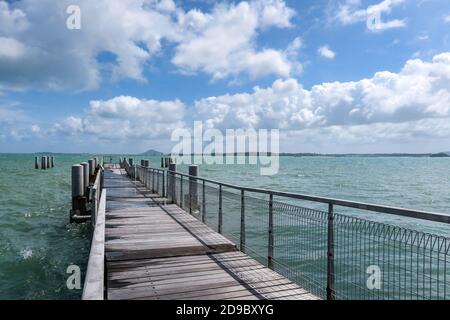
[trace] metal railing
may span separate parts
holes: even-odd
[[[450,238],[414,230],[390,224],[370,220],[370,216],[359,217],[348,213],[343,214],[337,210],[348,209],[420,219],[441,226],[450,224],[450,215],[299,194],[239,186],[181,173],[137,166],[129,166],[125,161],[123,165],[131,177],[136,177],[153,191],[166,197],[214,229],[237,243],[241,250],[320,297],[326,299],[450,299]],[[306,208],[305,203],[325,204],[326,210]],[[161,186],[154,188],[156,179],[160,180]]]

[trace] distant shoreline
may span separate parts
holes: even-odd
[[[410,153],[386,153],[360,154],[356,153],[340,154],[331,154],[309,153],[280,153],[279,156],[282,157],[388,157],[397,158],[402,157],[427,158],[437,158],[450,157],[450,153],[444,152],[440,153],[416,153],[418,154]],[[104,153],[106,154],[84,153],[61,153],[49,152],[27,153],[12,153],[0,152],[0,155],[57,155],[78,156],[87,155],[110,156],[123,156],[148,157],[159,157],[157,156],[166,157],[171,155],[169,154],[153,155],[131,154],[124,154],[122,153],[112,154]],[[258,156],[258,154],[234,154],[234,156]],[[276,155],[274,154],[268,153],[268,156]],[[223,154],[224,157],[231,154]],[[195,156],[195,154],[191,154],[191,156]]]

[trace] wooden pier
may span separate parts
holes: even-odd
[[[229,299],[254,300],[314,300],[318,298],[284,277],[270,269],[238,250],[236,245],[226,238],[213,230],[166,198],[147,189],[142,183],[130,179],[123,169],[113,165],[105,166],[102,180],[101,196],[97,195],[98,199],[93,219],[95,225],[90,256],[83,294],[83,299],[90,300],[106,299],[111,300],[135,299],[156,300],[225,300]]]

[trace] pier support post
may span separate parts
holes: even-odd
[[[35,169],[39,169],[39,161],[37,156],[35,156]]]
[[[80,164],[83,168],[84,182],[84,195],[87,199],[89,192],[89,177],[90,167],[88,162],[84,162]]]
[[[50,165],[51,163],[51,168],[54,168],[54,162],[55,164],[54,157],[53,155],[51,158]]]
[[[165,158],[165,168],[168,168],[169,166],[169,158]]]
[[[164,162],[164,158],[161,158],[161,168],[164,168],[165,163]]]
[[[41,158],[41,168],[42,170],[46,170],[47,168],[46,161],[46,157],[44,156],[42,157]]]
[[[176,189],[175,191],[176,182],[175,184],[176,179],[175,174],[171,173],[172,172],[177,172],[177,166],[176,164],[172,164],[169,166],[168,183],[168,196],[169,196],[172,203],[176,203]]]
[[[199,166],[197,165],[190,165],[189,168],[189,175],[191,176],[189,179],[189,202],[190,206],[189,210],[191,214],[196,213],[198,213],[199,210],[198,205],[198,188],[197,179],[192,177],[198,177],[199,175]]]
[[[89,185],[94,182],[93,180],[95,176],[95,161],[94,159],[90,159],[88,160],[89,168]]]
[[[84,174],[82,165],[72,165],[72,203],[71,220],[74,215],[84,216],[86,213],[86,199],[84,196]]]

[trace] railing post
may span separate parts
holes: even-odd
[[[180,206],[183,210],[183,177],[181,174],[180,179]]]
[[[327,235],[328,233],[327,240],[327,300],[335,300],[335,288],[334,265],[334,211],[333,204],[329,204],[328,213],[328,230]]]
[[[268,267],[273,270],[273,266],[274,248],[274,242],[273,221],[273,194],[270,194],[269,203],[269,228],[268,249]]]
[[[152,187],[152,193],[155,193],[155,171],[156,170],[152,169],[152,179],[151,177],[152,181],[151,180]]]
[[[218,223],[218,231],[221,235],[222,233],[223,218],[222,205],[222,185],[220,185],[219,188],[219,206]]]
[[[206,221],[206,201],[205,194],[206,196],[205,187],[205,180],[203,180],[202,189],[202,222],[205,223]]]
[[[241,190],[241,217],[240,236],[240,250],[243,252],[245,252],[245,208],[245,195],[244,190]]]
[[[165,198],[166,196],[165,192],[166,188],[166,172],[163,172],[162,179],[162,197]]]
[[[168,193],[170,193],[172,203],[176,204],[176,189],[175,191],[176,183],[176,177],[175,173],[177,170],[177,165],[175,164],[171,164],[169,165],[168,178]]]
[[[198,211],[198,190],[197,179],[192,177],[196,177],[199,176],[199,166],[197,165],[190,165],[189,168],[189,176],[193,176],[189,178],[189,192],[190,206],[189,211],[191,214],[194,212]]]
[[[156,190],[157,188],[156,192],[159,194],[160,179],[160,176],[158,172],[157,175],[157,181]]]

